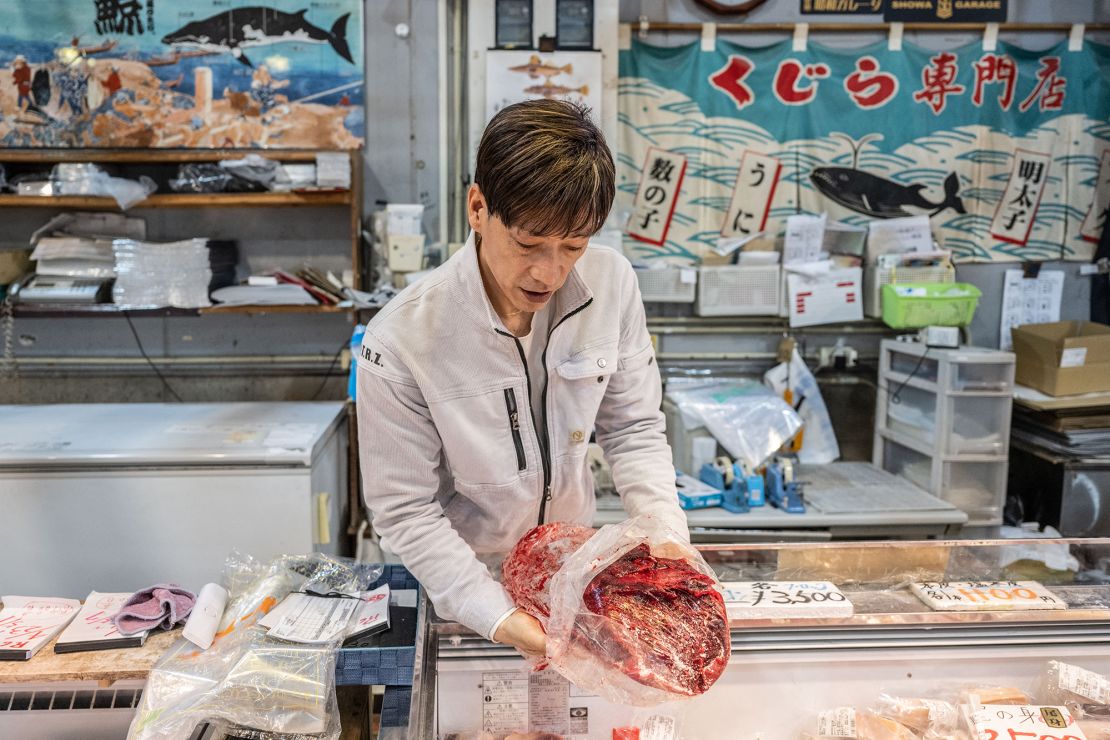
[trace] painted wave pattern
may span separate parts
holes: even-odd
[[[1110,149],[1110,124],[1093,121],[1082,115],[1068,115],[1053,120],[1018,137],[977,125],[935,132],[887,152],[880,137],[868,137],[856,156],[856,168],[903,185],[924,184],[923,196],[933,202],[943,201],[945,179],[955,171],[966,215],[947,208],[931,217],[935,237],[961,261],[1068,259],[1090,260],[1094,246],[1078,234],[1094,193],[1102,151]],[[787,215],[827,211],[829,218],[864,227],[871,219],[831,201],[816,190],[809,177],[816,166],[853,167],[853,154],[848,137],[833,133],[823,138],[780,142],[760,126],[740,118],[703,116],[696,102],[679,92],[636,77],[619,79],[618,213],[630,214],[649,146],[679,152],[687,158],[687,168],[675,213],[664,244],[656,247],[626,237],[627,251],[641,259],[693,264],[715,244],[728,208],[740,158],[746,149],[777,157],[782,168],[767,226],[768,233],[781,238]],[[991,236],[992,222],[1004,196],[1016,149],[1047,153],[1051,158],[1044,192],[1028,242],[1020,247]],[[1061,148],[1060,137],[1069,143]]]

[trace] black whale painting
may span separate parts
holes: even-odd
[[[347,62],[354,63],[346,37],[349,14],[341,15],[328,31],[311,23],[305,19],[306,10],[288,13],[270,7],[252,6],[240,8],[233,8],[187,24],[161,38],[164,44],[189,46],[214,52],[229,52],[240,62],[249,67],[254,67],[244,52],[245,48],[268,45],[285,41],[297,41],[313,43],[327,43]]]
[[[815,168],[810,177],[817,190],[839,204],[854,211],[876,218],[894,218],[916,215],[905,207],[924,210],[933,215],[950,208],[961,214],[967,212],[958,194],[959,182],[956,173],[950,173],[945,180],[943,196],[938,202],[928,199],[922,193],[926,186],[922,184],[901,185],[892,181],[855,168],[835,167]]]

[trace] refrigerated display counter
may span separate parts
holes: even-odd
[[[1110,676],[1110,538],[1083,540],[1013,540],[698,546],[722,581],[832,581],[851,602],[855,613],[848,617],[764,618],[730,619],[732,658],[719,682],[701,697],[649,709],[621,706],[581,692],[551,671],[533,673],[514,650],[489,642],[458,625],[438,619],[429,604],[422,604],[408,720],[387,695],[387,702],[401,717],[398,727],[383,727],[381,737],[438,738],[449,740],[501,738],[516,732],[540,733],[523,737],[611,738],[614,727],[655,727],[641,737],[760,739],[796,738],[815,733],[818,712],[842,706],[868,707],[882,694],[953,699],[960,691],[993,686],[1018,687],[1035,700],[1039,676],[1052,659]],[[953,612],[933,611],[909,589],[912,583],[971,581],[984,588],[1029,580],[1038,582],[1066,604],[1066,609]],[[673,735],[661,730],[674,725]]]

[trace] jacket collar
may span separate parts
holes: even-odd
[[[484,288],[479,266],[478,255],[473,232],[471,232],[464,247],[453,259],[458,259],[459,263],[455,274],[456,280],[455,293],[462,307],[474,318],[494,331],[505,331],[504,325],[494,309]],[[580,308],[593,298],[593,294],[578,270],[579,261],[569,274],[565,283],[552,297],[553,325],[566,315]]]

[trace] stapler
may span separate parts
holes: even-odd
[[[707,463],[703,465],[699,475],[701,481],[720,490],[722,495],[720,506],[731,513],[741,514],[750,512],[747,488],[744,477],[739,474],[739,466],[734,464],[728,457],[722,456],[712,463]]]
[[[797,514],[802,514],[806,513],[803,491],[803,482],[795,480],[793,459],[788,458],[777,458],[766,466],[766,497],[772,505],[788,513]]]

